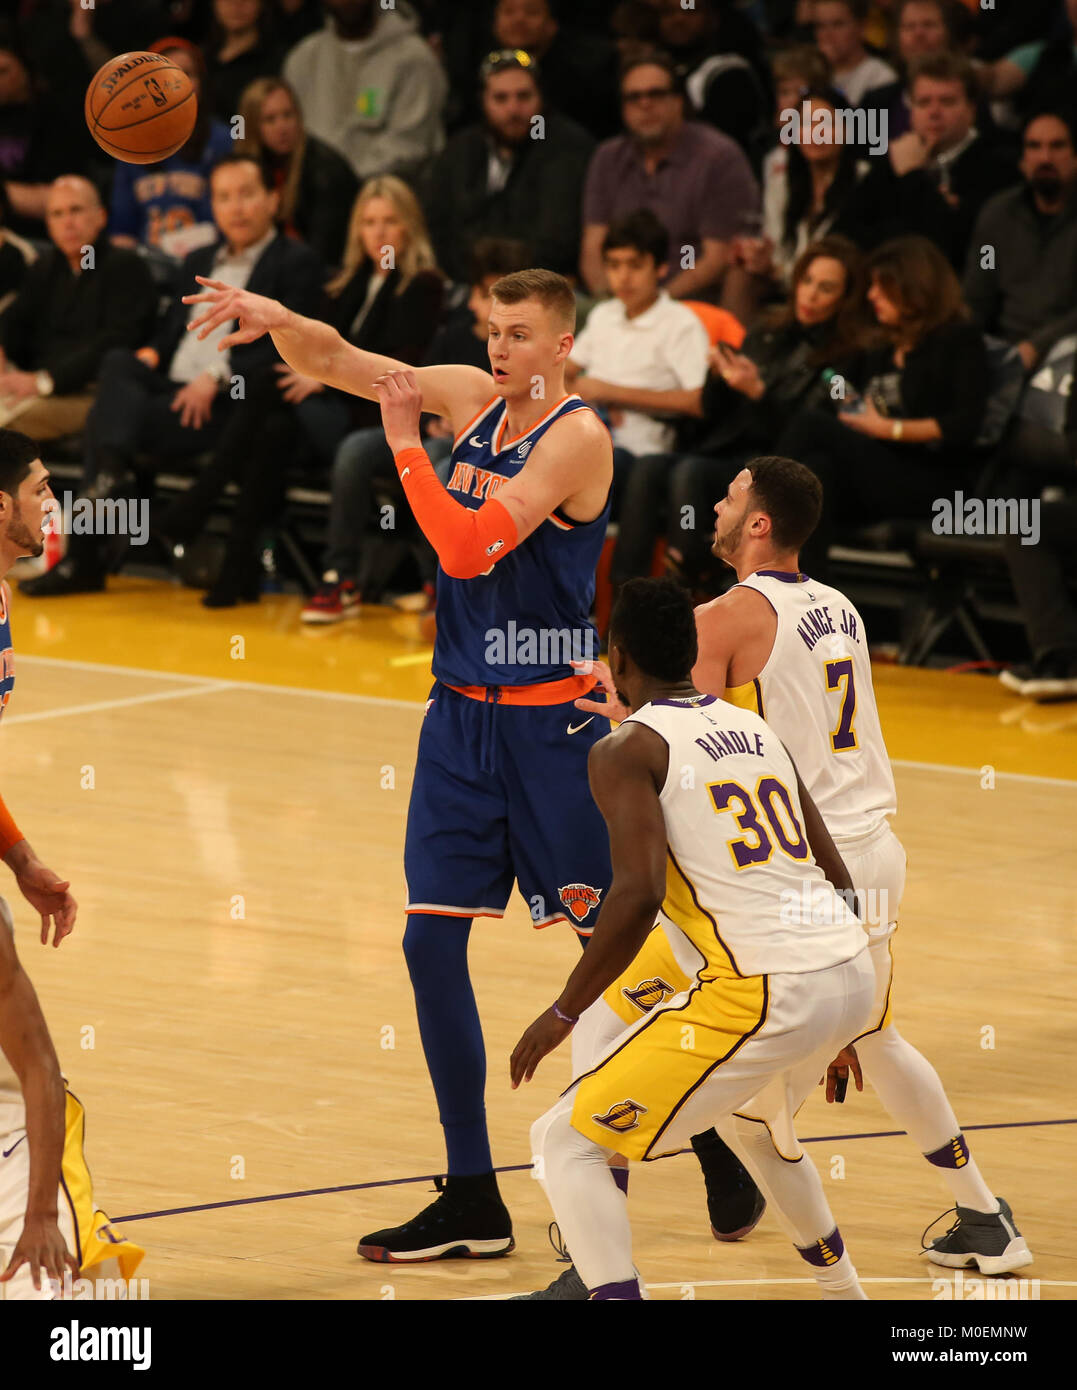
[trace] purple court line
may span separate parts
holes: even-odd
[[[115,1217],[109,1220],[114,1224],[262,1203],[390,1186],[434,1181],[434,1174],[415,1177],[371,1181],[361,1183],[228,1200],[191,1206]],[[984,1124],[962,1126],[962,1132],[966,1131],[1077,1124],[1077,1118]],[[806,1137],[799,1141],[804,1144],[904,1136],[904,1130],[874,1132]],[[531,1163],[497,1168],[494,1172],[501,1173],[531,1170]]]

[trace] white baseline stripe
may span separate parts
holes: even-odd
[[[649,1282],[644,1285],[647,1290],[718,1287],[736,1288],[741,1287],[787,1287],[793,1285],[816,1286],[817,1282],[812,1276],[799,1278],[773,1279],[768,1278],[715,1280],[687,1279],[668,1282]],[[948,1277],[944,1272],[936,1276],[889,1278],[859,1277],[862,1285],[930,1284]],[[490,1295],[466,1296],[452,1301],[502,1301],[515,1296],[509,1292]],[[1036,1280],[1041,1287],[1077,1287],[1077,1281]],[[977,1271],[976,1275],[966,1274],[966,1279],[984,1279]]]
[[[217,690],[236,689],[251,689],[269,693],[289,694],[393,708],[421,708],[426,702],[369,696],[357,693],[324,691],[269,683],[245,681],[217,681],[212,688]],[[17,656],[18,662],[111,673],[158,680],[187,681],[207,688],[207,677],[175,672],[162,672],[148,669],[79,661],[26,654]],[[892,766],[919,770],[980,776],[980,769],[957,765],[891,758]],[[1049,777],[996,770],[995,777],[1048,785],[1076,786],[1077,779]]]
[[[104,664],[17,653],[18,664],[38,663],[50,666],[160,680],[183,681],[220,691],[231,690],[255,690],[268,693],[291,695],[404,709],[423,709],[426,700],[406,700],[370,696],[357,693],[327,691],[262,682],[214,680],[208,677],[176,672],[161,672],[148,669]]]
[[[152,693],[80,705],[67,706],[34,713],[8,715],[4,720],[4,726],[52,719],[73,715],[80,715],[125,707],[190,697],[212,692],[220,688],[229,688],[208,684],[200,686]]]

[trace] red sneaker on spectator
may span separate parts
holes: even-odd
[[[361,605],[360,591],[353,580],[340,581],[335,571],[329,571],[323,577],[323,581],[301,612],[301,622],[315,624],[326,624],[338,622],[358,615]]]

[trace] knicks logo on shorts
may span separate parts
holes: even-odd
[[[624,1133],[640,1126],[637,1115],[647,1113],[646,1107],[630,1099],[626,1099],[610,1108],[604,1115],[592,1115],[592,1119],[597,1123],[618,1133]]]
[[[628,1000],[643,1012],[647,1012],[676,993],[674,988],[658,976],[643,981],[634,989],[623,988],[622,993]]]
[[[599,903],[601,891],[583,883],[576,883],[559,888],[559,897],[562,903],[572,914],[577,921],[583,921]]]

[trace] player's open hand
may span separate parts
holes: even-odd
[[[852,1073],[858,1091],[863,1091],[863,1079],[860,1063],[854,1046],[850,1044],[839,1052],[836,1058],[829,1064],[825,1080],[826,1090],[826,1099],[828,1103],[843,1103],[850,1073]],[[825,1083],[821,1080],[820,1085]]]
[[[23,1265],[29,1266],[34,1288],[40,1291],[42,1268],[47,1276],[62,1283],[65,1269],[69,1269],[74,1279],[78,1279],[80,1274],[78,1263],[68,1249],[54,1217],[34,1216],[28,1215],[8,1265],[0,1276],[0,1283],[8,1282]]]
[[[571,659],[570,664],[583,673],[593,673],[605,695],[604,702],[582,697],[574,702],[576,708],[589,714],[602,716],[619,723],[628,717],[629,711],[618,696],[609,667],[605,662],[600,661]]]
[[[62,940],[73,931],[77,915],[77,904],[70,892],[70,882],[62,880],[36,857],[19,866],[16,872],[16,881],[21,892],[41,916],[41,944],[48,944],[50,927],[54,926],[53,946],[58,947]]]
[[[510,1061],[510,1073],[512,1088],[516,1089],[522,1081],[530,1081],[540,1061],[560,1044],[571,1032],[572,1026],[556,1016],[551,1008],[545,1011],[524,1033],[513,1052]]]
[[[197,283],[205,287],[202,292],[182,296],[183,304],[206,304],[206,310],[187,324],[187,332],[196,332],[199,339],[205,339],[215,328],[238,319],[238,327],[220,339],[217,345],[219,352],[236,345],[249,343],[285,323],[288,311],[278,301],[229,286],[223,282],[196,276]]]
[[[422,409],[422,393],[413,371],[392,370],[376,378],[373,384],[381,409],[381,415],[387,441],[394,454],[408,447],[421,447],[420,420]]]

